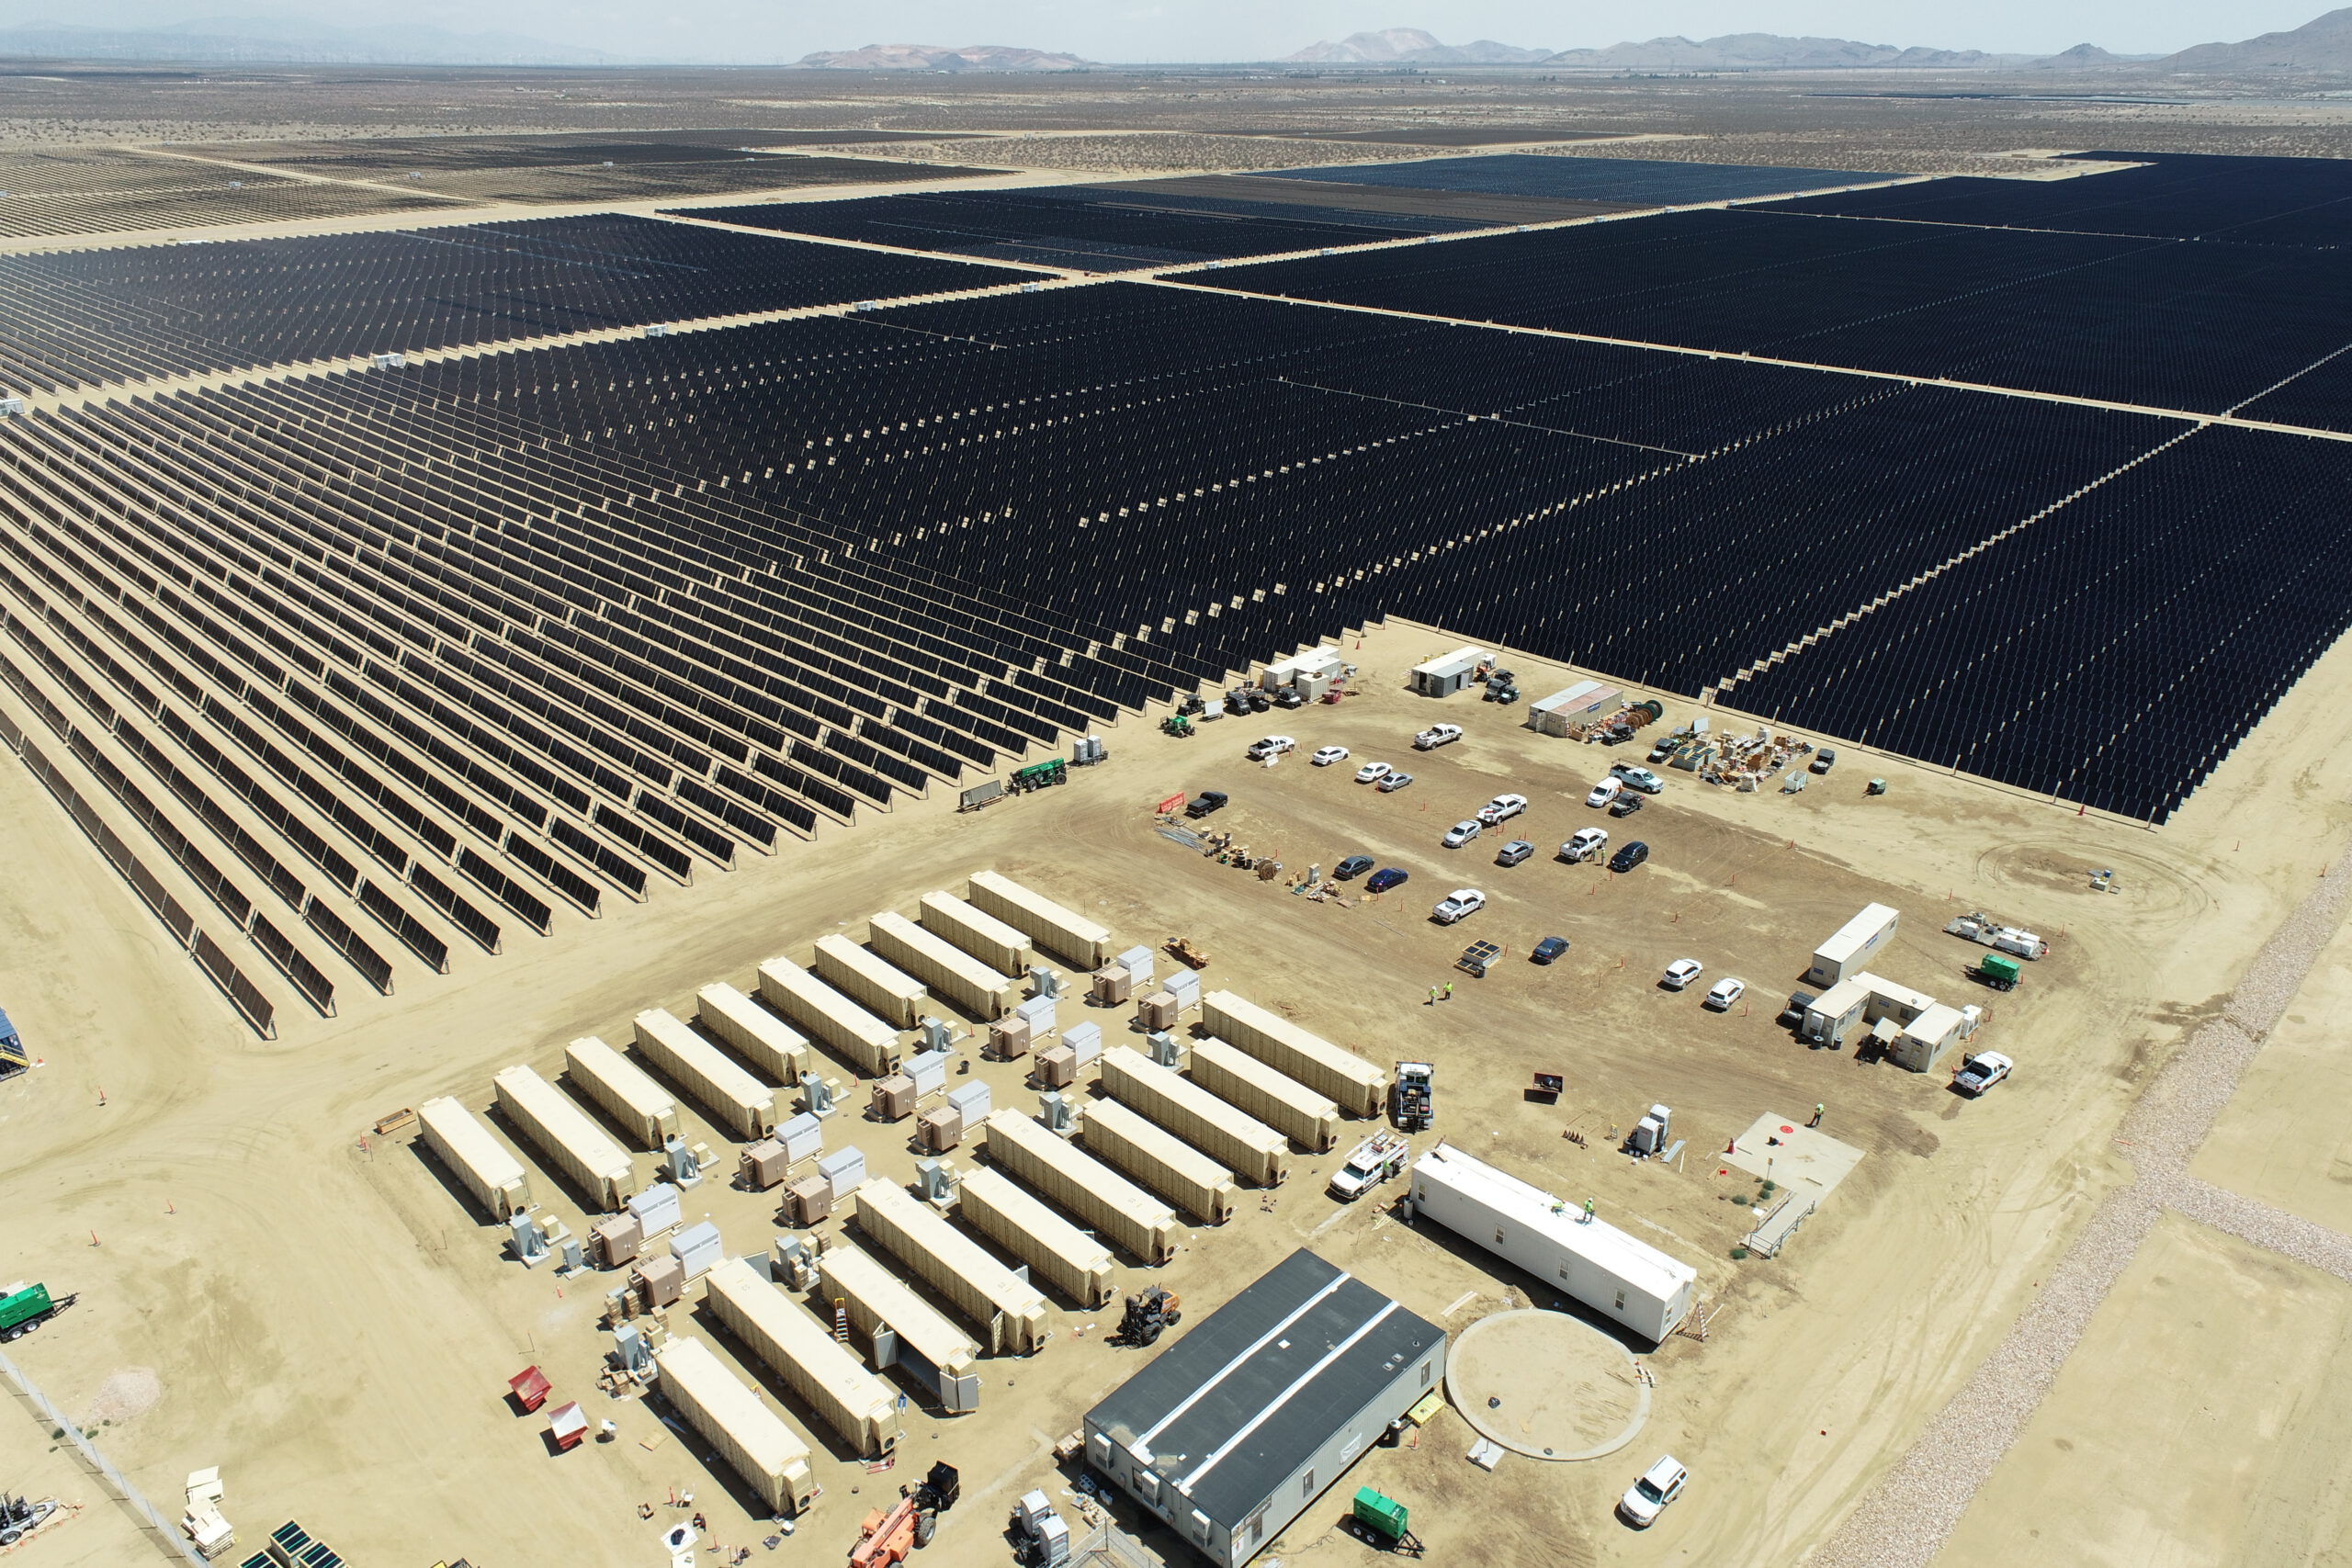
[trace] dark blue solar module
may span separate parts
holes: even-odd
[[[1895,177],[1851,171],[1516,153],[1395,163],[1315,166],[1277,171],[1281,178],[1518,197],[1663,206],[1766,197]]]
[[[1109,272],[1358,244],[1479,227],[1463,220],[1266,202],[1095,186],[888,195],[857,200],[696,209],[695,215],[751,227],[1088,271]]]

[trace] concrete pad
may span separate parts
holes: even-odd
[[[1618,1342],[1580,1320],[1561,1313],[1530,1309],[1492,1314],[1462,1331],[1448,1352],[1445,1385],[1450,1401],[1475,1430],[1505,1448],[1527,1457],[1564,1461],[1600,1457],[1620,1450],[1638,1434],[1649,1416],[1650,1388],[1633,1356]]]
[[[1937,1561],[1950,1568],[2061,1562],[2086,1568],[2221,1568],[2226,1564],[2341,1562],[2352,1516],[2352,1450],[2339,1440],[2340,1413],[2352,1393],[2352,1285],[2175,1215],[2165,1216],[2117,1284],[2013,1449],[1977,1495]]]
[[[1716,1156],[1720,1163],[1779,1183],[1783,1189],[1806,1189],[1818,1198],[1835,1189],[1863,1156],[1864,1151],[1803,1125],[1806,1118],[1767,1114],[1757,1119],[1736,1141],[1732,1152]]]

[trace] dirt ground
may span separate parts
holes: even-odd
[[[1581,797],[1618,753],[1541,738],[1519,726],[1525,710],[1408,696],[1403,672],[1462,639],[1397,622],[1347,644],[1366,692],[1339,705],[1217,723],[1182,741],[1133,716],[1104,732],[1112,759],[1057,791],[958,816],[950,793],[498,959],[459,955],[451,976],[256,1043],[19,766],[0,767],[0,998],[47,1066],[0,1091],[0,1258],[84,1302],[11,1352],[67,1408],[85,1408],[115,1372],[155,1368],[161,1400],[102,1432],[103,1446],[169,1512],[187,1470],[219,1463],[246,1542],[287,1518],[376,1562],[648,1561],[673,1487],[692,1490],[719,1544],[757,1544],[740,1490],[692,1444],[593,1391],[605,1274],[566,1281],[505,1261],[497,1236],[406,1142],[367,1137],[375,1118],[445,1092],[485,1107],[492,1073],[519,1060],[552,1076],[577,1034],[626,1043],[629,1017],[720,978],[746,985],[756,964],[993,865],[1148,945],[1182,933],[1210,950],[1206,987],[1228,987],[1375,1059],[1436,1062],[1440,1134],[1600,1213],[1699,1269],[1711,1333],[1640,1350],[1658,1382],[1648,1428],[1632,1451],[1591,1465],[1465,1464],[1473,1434],[1448,1412],[1399,1450],[1374,1451],[1268,1552],[1295,1568],[1355,1563],[1363,1549],[1336,1529],[1349,1490],[1368,1483],[1408,1501],[1435,1562],[1788,1563],[1827,1529],[2000,1335],[2075,1223],[2118,1178],[2106,1140],[2127,1103],[2344,840],[2346,810],[2326,770],[2346,745],[2351,654],[2332,653],[2165,830],[2152,832],[1855,750],[1801,796],[1732,794],[1674,774],[1665,797],[1610,831],[1650,842],[1651,863],[1623,878],[1549,858],[1496,868],[1492,835],[1460,852],[1436,846],[1444,828],[1503,789],[1534,801],[1510,831],[1548,849],[1601,818]],[[899,1470],[868,1476],[790,1403],[827,1491],[799,1534],[824,1562],[846,1553],[865,1507],[940,1456],[963,1468],[966,1497],[925,1559],[942,1566],[1004,1562],[1003,1511],[1029,1485],[1067,1491],[1048,1450],[1141,1357],[1103,1344],[1107,1314],[1069,1311],[1035,1360],[989,1362],[980,1413],[943,1421],[910,1404]],[[1341,1210],[1320,1192],[1337,1155],[1299,1157],[1292,1181],[1154,1271],[1123,1258],[1122,1289],[1161,1279],[1204,1314],[1296,1246],[1315,1249],[1448,1327],[1550,1295],[1454,1239],[1399,1224],[1378,1198]],[[1984,1040],[2020,1061],[2016,1081],[1968,1103],[1941,1081],[1797,1044],[1771,1016],[1820,940],[1871,898],[1897,906],[1904,927],[1874,969],[1991,1015]],[[1777,1259],[1733,1261],[1755,1182],[1710,1157],[1758,1115],[1819,1103],[1829,1133],[1867,1156]],[[1340,909],[1213,863],[1154,831],[1151,802],[1209,787],[1235,796],[1215,823],[1296,869],[1362,852],[1412,873],[1397,893]],[[2043,931],[2054,950],[2010,996],[1980,993],[1961,974],[1976,951],[1936,928],[1978,907]],[[621,1437],[558,1457],[504,1400],[506,1378],[534,1361]],[[1608,1506],[1655,1448],[1691,1466],[1688,1497],[1642,1536],[1616,1525]],[[1409,762],[1418,783],[1388,796],[1350,782],[1362,760],[1406,761],[1410,732],[1440,716],[1469,728],[1467,740]],[[687,1196],[744,1253],[774,1234],[768,1201],[709,1181]],[[1682,955],[1750,982],[1746,1003],[1719,1017],[1655,983]],[[1634,1164],[1608,1149],[1653,1100],[1674,1108],[1681,1168]],[[1249,764],[1240,748],[1266,731],[1354,750],[1347,767]],[[911,1176],[904,1130],[842,1118],[828,1132],[890,1175]],[[1472,885],[1491,903],[1452,931],[1426,919],[1436,897]],[[1473,937],[1510,949],[1485,982],[1447,967]],[[1001,1105],[1034,1106],[1014,1065],[979,1064]],[[1568,683],[1568,671],[1512,656],[1531,697]],[[81,1562],[87,1517],[27,1562]],[[582,1232],[578,1201],[534,1164],[548,1208]],[[1534,1070],[1567,1077],[1556,1108],[1522,1100]],[[1556,933],[1574,946],[1550,968],[1524,962],[1533,941]],[[673,1321],[744,1366],[726,1337],[688,1313]],[[729,1157],[736,1142],[690,1112],[694,1133]],[[2115,867],[2121,894],[2090,893],[2091,867]]]

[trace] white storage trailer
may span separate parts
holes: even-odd
[[[418,1111],[421,1140],[495,1222],[503,1224],[534,1207],[528,1179],[520,1163],[457,1100],[444,1097],[426,1101]]]
[[[1109,929],[1079,916],[1057,903],[990,870],[973,873],[967,883],[969,901],[986,913],[1023,932],[1037,948],[1078,968],[1091,972],[1107,963],[1114,950]]]
[[[1385,1101],[1389,1077],[1385,1069],[1227,990],[1209,992],[1202,999],[1204,1030],[1334,1102],[1347,1115],[1363,1118],[1378,1117]]]
[[[854,1246],[836,1243],[819,1256],[820,1297],[828,1309],[839,1311],[873,1348],[876,1368],[900,1366],[937,1397],[946,1414],[967,1413],[978,1407],[980,1381],[975,1363],[978,1346],[966,1332],[918,1296],[877,1260]]]
[[[677,1102],[669,1091],[600,1038],[591,1036],[573,1041],[567,1048],[565,1077],[573,1089],[604,1111],[637,1146],[658,1152],[671,1136],[683,1135]]]
[[[1027,1266],[1035,1276],[1088,1309],[1099,1308],[1114,1296],[1114,1260],[1108,1250],[995,1169],[983,1168],[966,1171],[957,1183],[956,1213],[967,1224]]]
[[[1024,972],[1030,957],[1030,943],[1024,933],[962,898],[943,891],[933,891],[920,900],[920,924],[964,952],[1008,976],[1020,976]]]
[[[817,940],[812,968],[818,976],[884,1021],[902,1030],[912,1028],[921,1013],[926,991],[921,982],[836,931]]]
[[[1107,1098],[1089,1102],[1084,1111],[1080,1134],[1087,1150],[1204,1224],[1219,1224],[1231,1217],[1238,1201],[1232,1172],[1127,1107]]]
[[[885,960],[924,983],[933,997],[946,1000],[980,1021],[990,1021],[1009,1012],[1022,998],[1022,982],[1003,974],[911,920],[890,911],[875,915],[869,921],[869,945]]]
[[[1129,1253],[1155,1265],[1166,1263],[1177,1247],[1179,1222],[1171,1209],[1084,1151],[1075,1147],[1029,1116],[1007,1108],[988,1117],[985,1152],[992,1164],[1074,1215]]]
[[[1100,1082],[1113,1099],[1134,1109],[1234,1171],[1240,1179],[1261,1187],[1277,1186],[1289,1174],[1289,1145],[1284,1135],[1130,1048],[1122,1046],[1104,1054]]]
[[[854,1193],[859,1230],[984,1330],[990,1353],[1033,1354],[1049,1338],[1047,1303],[1039,1291],[1003,1266],[935,1212],[889,1179],[876,1177],[860,1185]]]
[[[773,1089],[666,1010],[653,1010],[639,1014],[633,1023],[638,1050],[698,1101],[718,1121],[744,1141],[757,1141],[770,1134],[777,1123]]]
[[[638,1188],[630,1156],[571,1100],[527,1066],[515,1066],[498,1073],[493,1079],[494,1101],[510,1124],[537,1147],[587,1201],[592,1213],[610,1213],[618,1209]]]
[[[1574,728],[1589,724],[1601,717],[1607,705],[1618,697],[1618,688],[1592,680],[1582,680],[1530,705],[1525,722],[1526,727],[1554,738],[1566,737]]]
[[[762,998],[868,1077],[884,1077],[897,1071],[900,1061],[899,1032],[805,969],[781,957],[760,964],[758,985]]]
[[[808,1041],[766,1008],[730,985],[715,982],[697,992],[697,1018],[704,1027],[771,1083],[787,1089],[797,1088],[809,1065]]]
[[[777,1517],[799,1516],[813,1503],[816,1491],[807,1444],[698,1338],[677,1337],[655,1352],[659,1392],[685,1425],[708,1442]]]
[[[786,1296],[744,1260],[729,1258],[707,1274],[706,1301],[717,1320],[774,1372],[812,1411],[868,1460],[888,1456],[902,1435],[894,1393],[808,1310]]]
[[[1206,1038],[1194,1043],[1189,1057],[1190,1077],[1196,1085],[1267,1124],[1309,1152],[1327,1152],[1339,1139],[1339,1112],[1335,1103],[1222,1041]]]
[[[1442,698],[1461,691],[1470,683],[1478,667],[1489,661],[1492,656],[1486,649],[1465,645],[1451,653],[1430,660],[1413,669],[1410,675],[1411,687],[1417,694]]]
[[[1899,925],[1899,912],[1891,907],[1871,902],[1816,949],[1805,978],[1807,985],[1834,986],[1866,970],[1868,962],[1895,932]]]
[[[1585,1218],[1582,1210],[1442,1143],[1420,1156],[1412,1168],[1410,1200],[1413,1216],[1441,1224],[1593,1310],[1653,1341],[1663,1341],[1685,1317],[1695,1302],[1696,1270],[1602,1220]]]

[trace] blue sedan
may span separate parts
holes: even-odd
[[[1531,953],[1531,961],[1538,964],[1549,964],[1569,949],[1570,943],[1566,939],[1554,936],[1543,939],[1534,946]]]
[[[1364,885],[1369,892],[1381,893],[1404,885],[1408,879],[1408,874],[1402,869],[1389,868],[1376,872]]]

